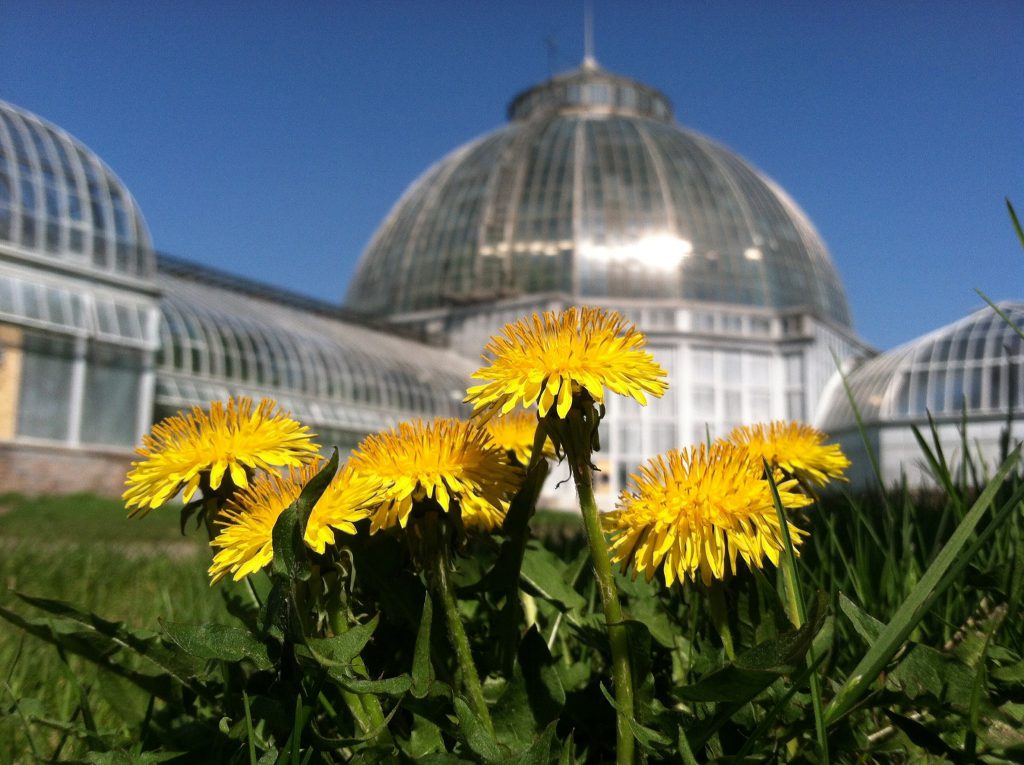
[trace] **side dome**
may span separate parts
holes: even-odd
[[[675,299],[783,309],[801,308],[845,328],[852,327],[846,296],[825,245],[804,213],[775,183],[730,151],[703,136],[674,125],[670,102],[658,91],[590,64],[517,95],[509,106],[510,124],[456,150],[432,167],[407,190],[371,239],[348,289],[346,305],[361,313],[381,317],[528,294],[561,293],[577,298]]]
[[[962,319],[868,360],[846,373],[846,382],[864,424],[927,423],[929,414],[937,420],[958,420],[966,414],[971,420],[989,418],[1005,419],[1008,413],[1024,409],[1024,341],[1015,329],[988,306]],[[856,416],[841,380],[837,374],[823,394],[817,425],[827,432],[837,434],[858,429]],[[1024,326],[1024,303],[1002,302],[998,308],[1018,327]]]
[[[137,205],[125,186],[98,156],[63,130],[33,114],[0,100],[0,244],[13,254],[61,261],[72,266],[150,280],[155,272],[155,261],[147,228]]]

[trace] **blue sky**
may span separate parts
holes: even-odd
[[[582,2],[144,2],[8,0],[0,4],[0,96],[67,129],[101,155],[137,196],[157,248],[333,301],[340,300],[361,251],[398,196],[427,166],[462,143],[502,124],[508,99],[550,74],[548,40],[556,40],[555,70],[575,67],[582,57]],[[805,208],[829,246],[848,291],[857,329],[870,342],[885,349],[957,318],[980,303],[975,286],[998,298],[1024,298],[1024,253],[1015,242],[1002,199],[1008,195],[1024,212],[1024,2],[1003,2],[615,2],[595,0],[596,55],[603,66],[662,89],[674,103],[678,121],[727,145],[779,182]]]

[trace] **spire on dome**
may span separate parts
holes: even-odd
[[[582,69],[586,71],[592,71],[599,68],[594,52],[594,45],[593,10],[591,0],[586,0],[584,7],[584,55],[582,63]]]

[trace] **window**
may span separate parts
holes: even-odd
[[[71,390],[74,362],[74,349],[71,340],[40,334],[26,334],[24,337],[17,431],[19,435],[65,441],[70,437],[69,425],[71,405]]]
[[[131,446],[136,438],[135,413],[139,395],[139,379],[141,368],[140,354],[129,352],[125,349],[101,344],[94,344],[88,349],[80,439],[84,443]]]

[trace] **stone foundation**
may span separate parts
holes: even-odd
[[[107,497],[120,497],[124,489],[124,480],[133,456],[133,450],[100,447],[72,448],[55,445],[30,445],[22,443],[0,442],[0,493],[15,492],[27,495],[64,495],[78,493],[89,493]]]

